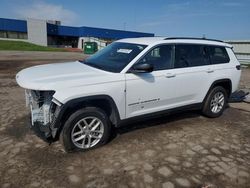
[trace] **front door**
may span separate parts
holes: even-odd
[[[176,92],[175,89],[176,84],[175,79],[176,79],[170,68],[172,67],[173,59],[173,45],[161,45],[153,49],[137,63],[148,63],[152,64],[154,68],[153,72],[147,73],[126,73],[126,118],[145,114],[160,111],[166,109],[175,103],[174,98]]]

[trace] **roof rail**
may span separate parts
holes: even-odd
[[[181,39],[187,39],[202,40],[212,41],[221,42],[225,42],[223,41],[214,39],[200,38],[186,37],[167,37],[169,38],[165,38],[164,40],[168,40]]]

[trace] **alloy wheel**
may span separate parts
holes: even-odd
[[[77,122],[74,126],[71,132],[71,138],[74,145],[79,148],[83,149],[87,149],[92,147],[96,145],[101,139],[103,135],[104,131],[104,126],[102,122],[99,118],[95,117],[85,117]]]
[[[218,92],[214,94],[210,103],[210,108],[213,113],[219,113],[222,109],[224,105],[225,101],[225,97],[223,93],[222,92]]]

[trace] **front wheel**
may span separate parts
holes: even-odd
[[[203,106],[202,111],[205,116],[213,118],[221,116],[224,110],[228,100],[227,94],[226,90],[222,87],[220,86],[216,86],[218,87],[214,87],[209,93],[204,102],[205,102]]]
[[[86,108],[79,110],[72,114],[66,122],[64,126],[60,136],[60,140],[63,145],[66,152],[77,151],[82,151],[91,149],[100,146],[104,144],[108,141],[110,133],[110,124],[108,119],[104,111],[98,108],[94,107],[86,107]]]

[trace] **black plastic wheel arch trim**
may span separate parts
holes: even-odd
[[[84,102],[96,100],[107,100],[111,106],[112,108],[112,112],[114,116],[114,119],[112,123],[115,125],[119,123],[120,121],[120,115],[117,107],[114,101],[110,96],[106,95],[93,95],[95,96],[90,96],[82,97],[74,99],[71,100],[62,105],[59,113],[57,117],[56,118],[53,128],[58,129],[62,126],[61,122],[65,112],[68,108],[73,107],[77,104]]]

